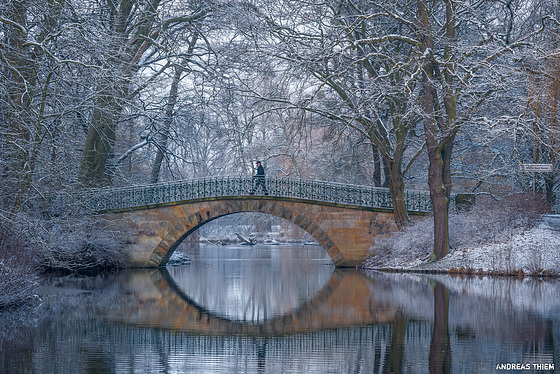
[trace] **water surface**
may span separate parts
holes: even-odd
[[[0,336],[0,372],[11,373],[387,373],[463,373],[550,372],[560,356],[560,289],[558,280],[499,278],[464,278],[410,274],[391,274],[334,268],[324,250],[317,246],[217,246],[201,245],[200,251],[191,253],[193,260],[190,265],[148,270],[133,270],[103,274],[96,277],[68,277],[52,279],[42,289],[42,305],[25,318],[3,315],[4,329]]]

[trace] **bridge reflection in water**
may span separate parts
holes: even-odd
[[[96,278],[78,279],[50,294],[42,295],[46,315],[32,328],[25,329],[9,326],[15,337],[9,341],[0,341],[0,372],[75,373],[228,373],[387,373],[480,373],[495,372],[496,364],[516,362],[554,365],[560,359],[560,331],[558,282],[526,279],[482,278],[459,278],[404,274],[364,273],[350,269],[333,270],[332,266],[308,266],[305,277],[313,280],[305,286],[285,284],[285,288],[274,290],[274,280],[284,282],[285,277],[294,277],[294,269],[274,260],[275,266],[286,270],[270,274],[270,281],[257,276],[251,286],[244,285],[243,272],[250,273],[260,269],[267,274],[272,273],[258,253],[252,267],[241,261],[214,261],[209,254],[196,265],[158,270],[142,270],[102,275]],[[249,298],[255,288],[265,288],[270,296],[266,313],[239,313],[239,307],[230,303],[233,293],[241,299]],[[196,277],[210,286],[197,294]],[[240,285],[226,290],[222,285],[228,282]],[[201,266],[210,275],[202,276],[203,270],[196,272],[194,266]],[[289,300],[289,308],[278,307],[282,300]],[[228,262],[230,271],[220,271],[223,262]]]
[[[200,304],[200,300],[213,299],[212,295],[198,295],[196,301],[180,287],[166,269],[132,271],[127,291],[119,294],[127,296],[127,300],[122,300],[106,311],[105,318],[115,323],[123,330],[119,334],[125,342],[137,340],[143,328],[150,327],[152,334],[159,329],[165,338],[158,338],[158,343],[164,351],[187,351],[197,355],[209,355],[219,359],[232,359],[240,364],[241,357],[256,357],[256,371],[266,368],[266,372],[275,372],[267,361],[267,357],[280,365],[277,372],[298,372],[297,360],[291,362],[289,358],[305,353],[307,363],[325,372],[335,363],[343,372],[358,367],[368,370],[358,372],[383,372],[388,368],[401,366],[404,338],[407,321],[399,307],[392,300],[402,284],[393,289],[385,284],[354,269],[334,269],[326,282],[296,307],[282,314],[274,310],[264,319],[259,315],[255,318],[224,317],[229,314],[218,307],[214,310]],[[218,294],[218,298],[227,298],[224,290],[209,288],[206,292]],[[429,323],[416,323],[418,328],[429,330]],[[359,348],[352,352],[347,351],[348,345]],[[337,357],[337,347],[344,348]],[[420,287],[429,292],[425,284]]]
[[[470,368],[472,372],[492,372],[496,364],[513,356],[534,363],[554,363],[555,349],[554,334],[558,329],[550,319],[477,294],[484,291],[476,287],[472,289],[461,280],[456,282],[447,277],[426,277],[372,273],[365,274],[353,269],[336,269],[324,285],[294,310],[263,320],[227,318],[192,299],[165,270],[146,270],[134,273],[129,283],[128,300],[121,300],[114,308],[107,310],[105,318],[117,323],[117,328],[108,334],[118,334],[125,344],[140,340],[165,352],[187,352],[191,360],[212,358],[211,362],[223,372],[256,372],[298,372],[299,355],[304,355],[306,368],[315,367],[317,372],[410,372],[449,373],[461,368]],[[177,367],[206,371],[189,362],[166,362]],[[508,284],[494,281],[493,285],[513,290],[521,286],[520,282]],[[459,287],[464,294],[450,302],[453,287]],[[151,284],[151,291],[146,291],[146,283]],[[479,314],[480,309],[486,311],[484,317]],[[221,292],[216,289],[207,292]],[[172,361],[178,358],[167,357]]]
[[[375,300],[375,283],[355,269],[335,270],[326,284],[311,299],[307,300],[296,310],[264,320],[248,320],[228,319],[200,304],[179,288],[164,268],[143,273],[150,278],[158,292],[151,294],[142,293],[138,295],[137,304],[127,304],[124,310],[117,311],[110,317],[121,322],[131,322],[138,324],[203,334],[260,336],[265,335],[284,335],[324,329],[343,328],[351,326],[394,322],[399,313],[395,305],[388,300],[381,299]],[[220,290],[215,289],[207,291],[220,294]],[[134,282],[139,283],[137,278]]]

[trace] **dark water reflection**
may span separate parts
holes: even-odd
[[[479,278],[464,279],[441,276],[378,273],[335,269],[321,248],[309,246],[216,247],[202,247],[190,265],[159,270],[136,270],[85,278],[61,278],[53,280],[43,290],[43,302],[32,321],[4,316],[0,344],[0,372],[12,373],[379,373],[502,373],[515,371],[500,369],[500,365],[527,365],[520,372],[547,372],[558,360],[560,349],[560,290],[558,281]]]

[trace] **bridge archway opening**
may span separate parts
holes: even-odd
[[[284,218],[269,213],[248,211],[242,211],[240,212],[230,213],[210,218],[189,230],[187,230],[170,246],[163,261],[167,263],[173,254],[189,236],[198,231],[200,244],[245,244],[242,239],[249,240],[255,239],[255,244],[266,244],[267,240],[285,241],[294,243],[307,244],[311,242],[317,245],[322,246],[320,242],[315,238],[308,231]],[[333,259],[329,257],[328,253],[325,249],[325,260],[330,260],[334,263]],[[199,216],[198,212],[193,216]]]
[[[246,246],[236,245],[225,247],[214,245],[201,246],[200,252],[192,259],[191,266],[183,267],[170,266],[159,270],[170,274],[179,289],[186,294],[191,301],[216,316],[232,321],[251,321],[255,323],[261,323],[295,311],[308,302],[327,285],[329,279],[336,269],[325,256],[324,250],[318,246],[309,246],[305,247],[297,245],[275,246],[258,245]]]
[[[199,234],[203,243],[236,244],[243,244],[243,239],[255,238],[256,243],[264,243],[277,241],[284,243],[301,243],[315,241],[311,235],[296,225],[286,219],[269,214],[257,212],[240,212],[219,217],[212,221],[205,224],[198,229]]]

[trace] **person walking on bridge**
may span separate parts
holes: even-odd
[[[264,168],[259,160],[256,163],[257,167],[257,171],[255,175],[253,176],[254,186],[252,192],[249,194],[254,195],[259,187],[260,186],[261,187],[264,194],[264,195],[268,195],[268,191],[265,184],[265,173]]]

